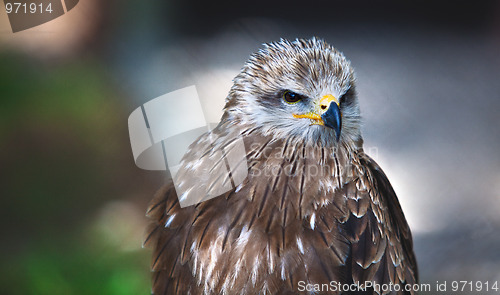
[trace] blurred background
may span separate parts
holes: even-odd
[[[166,178],[166,173],[140,170],[133,162],[127,128],[127,117],[134,109],[157,96],[191,85],[196,85],[209,122],[217,122],[231,81],[247,58],[265,42],[286,38],[319,36],[339,49],[352,61],[357,73],[359,97],[364,120],[363,130],[367,152],[382,166],[395,188],[413,232],[421,280],[425,283],[459,280],[500,282],[500,159],[498,155],[500,148],[500,1],[308,1],[304,2],[255,0],[240,5],[233,1],[112,1],[82,0],[75,8],[53,21],[25,31],[12,34],[5,9],[0,9],[0,223],[2,239],[0,251],[0,284],[3,294],[150,294],[149,251],[141,248],[147,203]]]

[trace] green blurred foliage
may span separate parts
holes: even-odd
[[[98,229],[98,213],[107,203],[118,200],[130,202],[143,213],[147,202],[158,183],[158,176],[139,171],[133,163],[128,139],[126,106],[100,63],[90,58],[70,62],[44,63],[19,54],[2,52],[0,58],[0,192],[2,202],[0,219],[2,234],[0,277],[3,294],[64,295],[81,294],[150,294],[149,252],[141,249],[136,225],[142,230],[142,224],[124,224],[125,229],[132,232],[137,249],[123,250]]]
[[[107,248],[100,245],[92,245],[77,241],[63,245],[54,246],[53,242],[57,242],[57,238],[49,244],[39,244],[34,247],[13,261],[4,260],[4,264],[10,265],[9,269],[1,275],[7,280],[8,294],[67,295],[87,294],[124,295],[148,294],[150,287],[150,277],[145,262],[150,260],[146,251],[139,252],[118,252],[114,249]]]

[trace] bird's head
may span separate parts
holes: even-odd
[[[257,127],[264,135],[285,138],[292,137],[298,140],[332,146],[340,142],[353,143],[360,140],[360,114],[355,89],[355,79],[352,67],[343,54],[322,40],[314,38],[308,40],[298,39],[292,42],[287,40],[266,44],[263,49],[252,55],[236,78],[227,100],[226,109],[227,118],[236,117],[245,125]]]

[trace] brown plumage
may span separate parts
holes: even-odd
[[[249,171],[247,178],[236,188],[220,196],[190,207],[181,208],[173,184],[169,182],[157,193],[148,210],[151,224],[144,244],[153,248],[153,294],[309,294],[299,289],[300,284],[329,284],[333,281],[348,284],[369,281],[384,284],[412,284],[417,282],[417,269],[410,230],[396,196],[387,178],[378,165],[363,152],[359,114],[352,68],[342,54],[323,41],[314,39],[290,42],[286,40],[265,45],[264,49],[253,55],[236,78],[228,96],[224,114],[219,125],[192,144],[176,177],[187,180],[194,170],[213,169],[214,162],[209,157],[219,150],[232,148],[235,132],[243,139]],[[320,97],[336,97],[329,107],[338,102],[341,125],[329,128],[325,117],[315,119],[296,116],[308,113],[327,114],[321,108]],[[288,103],[285,93],[291,91],[300,95],[298,102]],[[330,289],[315,293],[341,294]],[[401,291],[394,294],[415,294]],[[377,293],[371,289],[366,294]]]

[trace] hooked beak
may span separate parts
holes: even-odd
[[[331,100],[333,101],[330,101],[326,111],[321,116],[322,120],[324,121],[324,125],[331,128],[335,130],[336,137],[337,141],[338,141],[340,137],[341,131],[342,118],[338,102],[335,100]]]
[[[317,113],[313,112],[301,115],[293,114],[294,118],[306,118],[311,119],[311,125],[322,125],[326,126],[335,130],[336,139],[337,141],[340,139],[342,120],[342,115],[339,108],[339,102],[333,95],[329,94],[322,97],[319,104],[320,111]]]

